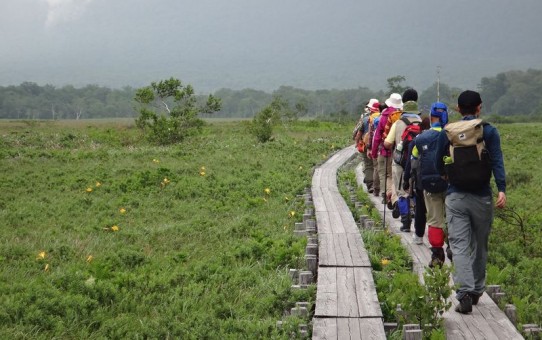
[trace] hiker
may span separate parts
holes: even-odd
[[[373,185],[374,189],[373,194],[375,197],[379,197],[380,195],[381,186],[380,179],[378,163],[378,159],[371,157],[372,144],[375,132],[380,120],[381,112],[388,107],[383,103],[374,103],[371,110],[372,112],[369,118],[369,133],[368,137],[369,143],[367,150],[367,154],[368,158],[372,160],[374,172],[373,173]]]
[[[400,117],[392,126],[384,142],[384,147],[388,150],[396,150],[400,153],[403,153],[403,143],[402,139],[403,133],[407,127],[414,125],[418,125],[417,130],[419,134],[421,120],[419,113],[417,101],[418,97],[416,90],[410,88],[405,91],[403,95],[403,111]],[[403,165],[393,161],[392,166],[393,189],[394,187],[396,194],[392,199],[392,207],[394,211],[393,216],[397,218],[399,215],[402,225],[399,231],[406,232],[410,232],[412,221],[410,207],[410,200],[409,193],[403,189]],[[407,148],[406,144],[404,147]]]
[[[431,256],[429,267],[442,266],[445,260],[445,254],[443,248],[446,239],[445,220],[445,195],[448,184],[441,176],[436,167],[436,145],[441,131],[448,122],[448,110],[446,104],[440,102],[436,102],[431,105],[430,114],[431,129],[423,132],[416,138],[412,156],[417,159],[417,169],[418,181],[423,191],[423,197],[426,209],[428,229],[428,240],[430,244]],[[419,241],[423,238],[425,229],[423,230],[415,228],[415,241]],[[449,259],[452,260],[452,255],[449,245],[447,251]]]
[[[380,183],[380,186],[385,188],[385,192],[382,192],[383,203],[386,204],[393,199],[393,193],[391,171],[392,173],[391,162],[392,162],[391,155],[391,151],[383,147],[384,140],[383,136],[387,121],[391,114],[403,108],[402,98],[400,94],[396,93],[392,93],[385,103],[388,107],[382,111],[380,117],[377,128],[376,127],[372,143],[371,152],[371,159],[377,159]]]
[[[464,314],[470,313],[485,290],[486,266],[488,254],[488,240],[492,225],[494,210],[490,180],[493,175],[498,192],[495,207],[504,208],[506,204],[506,186],[504,165],[498,130],[492,125],[482,122],[479,118],[482,106],[482,101],[479,92],[468,90],[461,93],[458,98],[458,109],[462,116],[462,120],[447,125],[439,135],[436,154],[437,168],[442,176],[446,174],[449,182],[445,200],[446,214],[449,241],[453,254],[454,268],[454,281],[457,286],[456,297],[459,302],[454,311]]]
[[[410,196],[414,201],[414,226],[413,243],[419,245],[423,244],[423,238],[425,233],[425,229],[427,221],[427,211],[424,199],[424,192],[420,178],[420,164],[416,147],[416,142],[419,136],[414,139],[414,143],[410,143],[409,148],[410,148],[409,153],[410,156],[405,165],[403,177],[403,188]],[[430,128],[430,120],[427,116],[422,118],[420,135]]]
[[[361,160],[363,165],[364,181],[369,193],[374,192],[374,181],[373,177],[374,169],[373,160],[368,157],[367,150],[370,145],[369,140],[369,126],[370,122],[369,119],[374,106],[379,104],[377,99],[370,99],[366,104],[366,105],[358,123],[354,131],[354,138],[357,148],[360,153]]]

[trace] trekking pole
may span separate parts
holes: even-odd
[[[383,229],[386,229],[386,219],[387,193],[387,185],[386,187],[387,181],[387,157],[383,157],[385,158],[385,164],[384,162],[385,168],[384,189],[384,197],[385,197],[383,201],[384,205],[383,212]]]

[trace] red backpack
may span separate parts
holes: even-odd
[[[411,142],[414,140],[417,135],[421,133],[421,122],[417,121],[411,122],[406,118],[404,117],[400,119],[407,125],[401,136],[401,140],[397,144],[394,150],[393,155],[393,159],[396,164],[400,165],[404,168],[406,164],[410,157],[409,147]]]

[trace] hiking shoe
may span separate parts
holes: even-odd
[[[418,245],[422,245],[423,243],[423,237],[424,236],[420,237],[415,234],[413,236],[413,243]]]
[[[391,210],[393,210],[395,208],[396,204],[394,205],[391,201],[387,201],[387,208]]]
[[[470,293],[469,292],[469,296],[470,296],[472,301],[472,305],[477,305],[481,296],[482,296],[482,294]]]
[[[447,256],[451,263],[452,261],[453,263],[453,254],[451,248],[448,246],[446,250],[446,254]]]
[[[392,209],[392,217],[398,219],[400,215],[399,207],[396,201],[395,205],[394,203],[390,209]],[[389,208],[389,203],[388,206]]]
[[[471,298],[470,294],[466,294],[459,300],[459,304],[456,306],[455,311],[459,313],[466,314],[467,314],[472,312],[472,308],[473,302]]]
[[[442,247],[431,247],[430,249],[432,254],[431,255],[431,260],[428,266],[431,268],[440,267],[442,267],[445,261],[445,256],[444,251]]]

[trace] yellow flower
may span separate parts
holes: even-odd
[[[206,169],[205,166],[201,166],[200,169],[201,172],[205,172]]]
[[[157,159],[153,159],[153,161],[152,159],[153,163],[157,163],[161,162]]]
[[[200,171],[199,175],[200,173],[200,177],[201,175],[202,177],[206,175],[206,172],[204,171]]]
[[[287,203],[290,199],[288,198],[290,197],[285,196],[284,199]]]
[[[45,273],[46,272],[49,271],[50,266],[48,265],[50,264],[46,264],[44,268]]]
[[[265,194],[269,195],[271,193],[271,189],[269,188],[265,188],[264,190]]]
[[[95,185],[96,187],[100,187],[101,185],[101,184],[98,180]]]
[[[120,208],[119,211],[121,214],[125,214],[126,213],[126,209],[124,208]]]
[[[299,170],[303,170],[303,166],[299,166],[298,170],[299,168]]]
[[[388,265],[391,261],[389,259],[385,258],[384,257],[381,261],[381,264],[384,266]]]
[[[296,213],[295,211],[290,211],[289,214],[290,217],[294,217]]]
[[[91,192],[94,190],[90,187],[89,186],[86,190],[86,192],[90,193]]]
[[[42,251],[38,254],[37,259],[45,259],[46,255],[47,254],[43,251]]]
[[[116,225],[113,225],[111,228],[112,231],[119,231],[120,228]]]
[[[86,262],[89,263],[93,260],[93,256],[92,255],[88,255],[86,259]]]
[[[168,178],[164,178],[163,181],[163,183],[167,184],[171,182],[170,181]]]

